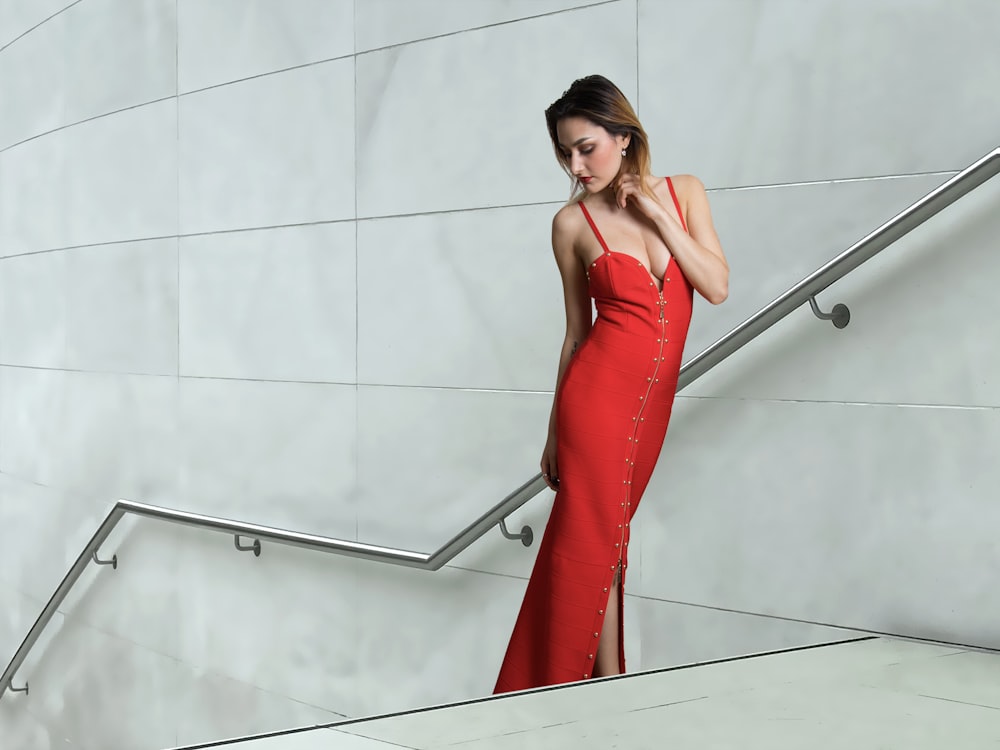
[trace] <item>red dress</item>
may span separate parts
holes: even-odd
[[[610,250],[582,201],[579,205],[605,252],[587,270],[591,295],[595,300],[598,315],[589,334],[569,362],[558,391],[557,416],[557,455],[559,487],[494,692],[498,693],[587,679],[592,673],[610,589],[620,563],[619,612],[621,617],[630,523],[656,463],[666,433],[692,309],[693,289],[671,256],[660,292],[657,282],[635,256]],[[618,625],[620,670],[625,671],[622,624]],[[683,227],[687,230],[672,182],[666,178]]]

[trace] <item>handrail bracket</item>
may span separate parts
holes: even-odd
[[[830,313],[825,313],[820,310],[814,294],[808,298],[812,311],[816,317],[822,320],[831,320],[834,326],[839,329],[843,329],[849,324],[851,315],[848,307],[842,303],[837,303],[832,309]]]
[[[29,693],[29,684],[25,682],[25,687],[21,688],[14,687],[13,683],[9,681],[7,688],[10,692],[17,693],[23,693],[27,696]]]
[[[92,559],[95,564],[103,566],[110,565],[113,570],[117,570],[118,562],[117,554],[114,554],[110,560],[103,560],[98,557],[97,549],[92,552]]]
[[[255,556],[259,557],[261,553],[261,543],[259,539],[253,539],[253,543],[250,545],[243,545],[240,543],[241,535],[234,535],[234,545],[237,550],[246,552],[247,551],[252,551]]]
[[[499,522],[500,529],[504,537],[510,540],[520,540],[524,547],[529,547],[533,541],[533,531],[529,525],[524,525],[519,533],[511,533],[506,526],[506,519],[502,518]]]

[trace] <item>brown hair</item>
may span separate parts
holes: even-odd
[[[621,173],[637,174],[642,178],[640,183],[641,191],[655,201],[660,201],[646,183],[646,178],[652,173],[648,137],[629,101],[616,85],[602,75],[591,75],[575,80],[561,96],[544,111],[549,133],[558,162],[572,180],[572,190],[575,197],[583,190],[583,186],[570,170],[569,164],[558,143],[557,125],[560,120],[569,117],[581,117],[603,128],[613,136],[631,136],[622,164]]]

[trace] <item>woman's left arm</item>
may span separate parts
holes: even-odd
[[[728,296],[729,267],[715,229],[705,188],[697,177],[690,175],[682,175],[673,180],[686,214],[687,233],[668,211],[663,211],[657,214],[653,220],[658,230],[685,276],[695,289],[712,304],[721,304]]]
[[[719,304],[727,298],[729,268],[714,226],[705,188],[699,179],[691,175],[682,175],[672,179],[682,208],[686,208],[687,232],[668,210],[642,193],[639,188],[638,175],[628,175],[621,180],[617,192],[619,204],[623,206],[630,198],[634,200],[636,208],[653,223],[687,279],[702,296],[713,304]],[[662,203],[673,203],[667,197]]]

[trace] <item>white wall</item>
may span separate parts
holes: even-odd
[[[0,550],[0,659],[9,656],[113,500],[122,497],[340,537],[429,551],[535,471],[550,401],[563,315],[547,228],[568,187],[550,152],[541,111],[578,76],[601,71],[632,97],[651,136],[656,173],[695,172],[707,183],[733,271],[730,301],[697,307],[687,352],[690,356],[899,209],[996,145],[1000,56],[991,37],[1000,13],[992,1],[671,1],[249,0],[0,0]],[[774,617],[999,645],[986,588],[997,559],[987,494],[996,481],[984,452],[997,436],[996,356],[991,341],[996,188],[960,204],[821,297],[850,303],[855,320],[842,332],[801,310],[685,393],[638,521],[626,622],[632,669],[841,637],[845,632]],[[491,689],[533,554],[493,533],[436,575],[269,547],[259,559],[236,553],[227,537],[146,522],[127,525],[105,547],[121,556],[119,571],[90,570],[22,671],[33,691],[0,700],[0,736],[19,747],[154,748],[481,695]],[[512,518],[541,530],[551,498],[543,497]]]

